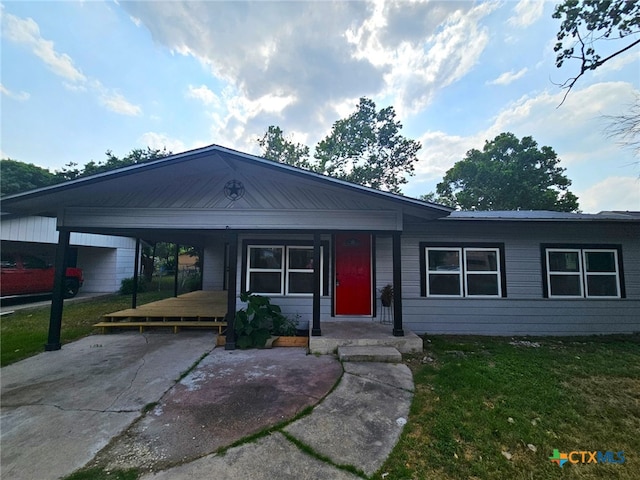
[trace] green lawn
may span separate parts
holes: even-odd
[[[375,478],[397,479],[592,479],[640,479],[640,335],[621,337],[594,337],[563,339],[529,339],[511,344],[514,340],[478,337],[430,337],[424,353],[406,359],[414,374],[416,390],[408,422],[397,446]],[[598,451],[603,452],[624,452],[625,462],[621,464],[567,463],[561,468],[549,460],[555,448],[561,453]],[[580,461],[583,454],[577,453],[570,458]]]
[[[43,351],[48,335],[50,306],[26,310],[19,310],[14,313],[0,317],[0,365],[4,366]],[[67,343],[96,331],[92,326],[101,320],[102,315],[131,307],[131,296],[111,295],[113,296],[101,297],[88,301],[65,303],[62,322],[61,337],[62,343]],[[138,294],[138,304],[140,305],[171,296],[174,292],[164,289],[160,291],[151,291]]]

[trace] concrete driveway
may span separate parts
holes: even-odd
[[[341,364],[334,355],[309,355],[304,348],[278,348],[269,350],[229,351],[215,347],[215,334],[185,331],[178,334],[165,333],[93,335],[64,346],[61,351],[43,353],[1,369],[1,456],[2,478],[47,480],[64,477],[83,467],[95,467],[104,471],[139,468],[145,480],[209,478],[207,472],[216,472],[220,478],[323,480],[327,478],[350,480],[360,478],[339,465],[349,465],[368,477],[374,474],[394,447],[407,420],[414,388],[411,373],[406,365],[374,362]],[[267,436],[251,437],[269,428]],[[235,447],[218,452],[244,439]]]
[[[282,349],[245,352],[215,349],[215,334],[185,331],[178,334],[166,333],[93,335],[67,345],[57,352],[45,352],[1,369],[1,392],[0,429],[2,478],[43,480],[63,477],[90,463],[117,468],[140,467],[146,469],[157,469],[173,463],[191,460],[293,416],[308,406],[315,405],[335,384],[343,372],[340,364],[334,357],[306,355],[305,349]],[[181,381],[177,383],[197,362],[201,365]]]

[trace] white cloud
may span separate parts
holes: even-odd
[[[38,24],[31,18],[23,19],[2,11],[2,34],[11,41],[29,46],[33,54],[40,58],[54,74],[64,79],[63,84],[68,90],[79,92],[91,91],[98,96],[99,103],[115,113],[131,116],[141,115],[142,111],[140,107],[129,102],[122,94],[111,91],[102,85],[100,81],[87,77],[77,68],[69,55],[57,52],[54,47],[54,42],[42,38]]]
[[[581,210],[585,212],[594,213],[605,210],[640,211],[640,178],[636,177],[629,177],[613,176],[604,179],[583,191],[577,193],[579,197]]]
[[[496,79],[486,82],[487,85],[508,85],[517,80],[521,78],[527,73],[528,69],[526,67],[516,72],[512,71],[506,72],[497,77]]]
[[[0,92],[10,98],[14,100],[21,101],[25,101],[29,99],[31,95],[27,92],[21,91],[16,93],[16,92],[11,91],[8,89],[2,84],[0,84]]]
[[[221,105],[219,97],[205,85],[201,85],[200,87],[195,87],[189,84],[187,94],[187,98],[192,98],[200,100],[203,104],[209,106],[220,107]]]
[[[24,44],[31,47],[33,53],[45,63],[55,74],[73,82],[81,82],[87,79],[82,72],[74,66],[73,61],[68,55],[56,52],[54,48],[54,43],[41,37],[38,24],[31,18],[23,19],[11,14],[2,12],[2,24],[3,36],[14,42]]]
[[[133,104],[126,100],[120,93],[114,92],[104,92],[100,94],[100,103],[113,112],[123,115],[132,116],[137,116],[141,115],[142,111],[141,107]]]
[[[508,21],[509,24],[516,27],[528,27],[542,17],[544,8],[544,1],[538,0],[520,0],[513,9],[514,14]]]
[[[377,0],[373,2],[128,2],[121,4],[128,14],[140,20],[157,42],[175,53],[194,57],[211,70],[226,93],[193,84],[186,95],[201,100],[212,112],[212,133],[239,148],[253,147],[254,141],[248,140],[261,134],[269,124],[278,124],[286,130],[305,131],[312,142],[322,138],[336,119],[352,112],[359,97],[382,98],[385,106],[393,104],[400,119],[427,106],[438,91],[459,80],[475,67],[489,40],[488,29],[482,25],[483,19],[499,6],[499,2],[413,2]],[[242,40],[238,39],[237,32],[242,32]],[[214,94],[222,104],[216,104]]]
[[[188,149],[181,140],[168,136],[167,134],[154,132],[145,132],[138,140],[139,143],[152,149],[157,149],[161,150],[165,149],[173,153],[179,153]]]

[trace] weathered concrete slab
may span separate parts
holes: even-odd
[[[84,465],[116,435],[122,432],[135,418],[139,417],[144,406],[159,400],[175,381],[199,359],[214,348],[216,335],[200,332],[194,333],[184,332],[179,335],[169,334],[127,334],[90,336],[64,346],[62,350],[43,353],[1,369],[1,458],[3,478],[20,479],[52,479],[67,475]]]
[[[379,382],[393,387],[403,389],[409,391],[414,391],[414,386],[413,377],[411,371],[407,365],[403,364],[375,363],[353,363],[349,362],[342,365],[345,372],[373,381]]]
[[[413,332],[405,330],[405,336],[397,337],[392,335],[392,327],[388,325],[382,325],[376,322],[368,321],[321,321],[322,336],[309,336],[309,348],[312,353],[322,354],[335,353],[340,346],[392,346],[402,353],[414,353],[423,351],[423,340]]]
[[[214,478],[225,479],[254,480],[361,480],[358,476],[332,466],[304,453],[280,433],[276,432],[255,442],[246,444],[230,449],[223,455],[209,455],[189,463],[157,473],[144,475],[140,480],[185,480]]]
[[[375,362],[398,363],[402,362],[402,355],[396,348],[388,346],[340,346],[338,349],[338,357],[341,362]]]
[[[338,465],[351,465],[371,475],[381,466],[397,442],[408,415],[413,393],[405,389],[398,388],[345,372],[338,387],[307,416],[287,426],[284,430],[320,454],[329,458]]]
[[[157,470],[179,462],[189,461],[210,453],[250,435],[294,417],[303,410],[318,403],[334,386],[342,374],[342,367],[334,357],[308,355],[305,348],[279,348],[267,350],[229,351],[219,348],[209,355],[186,377],[169,392],[155,408],[137,422],[124,434],[98,455],[94,463],[111,469],[138,467]]]

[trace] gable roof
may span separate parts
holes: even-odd
[[[172,155],[148,162],[125,167],[18,194],[10,195],[2,198],[2,211],[27,215],[56,216],[61,208],[94,202],[109,195],[109,184],[113,195],[118,195],[124,192],[132,197],[131,186],[140,190],[152,188],[152,181],[167,188],[171,185],[175,186],[180,178],[185,178],[187,165],[197,172],[190,177],[195,181],[202,180],[204,175],[211,175],[223,170],[228,171],[238,170],[237,165],[242,164],[272,172],[277,176],[281,175],[317,185],[387,202],[392,202],[397,205],[430,212],[430,216],[437,217],[447,216],[453,209],[449,207],[363,186],[252,155],[217,145],[210,146]]]

